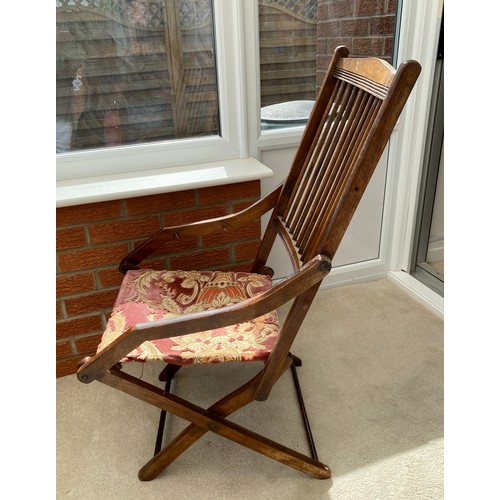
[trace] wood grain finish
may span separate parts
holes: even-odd
[[[245,210],[228,216],[162,229],[124,258],[120,266],[122,272],[139,267],[142,261],[172,239],[220,233],[240,227],[272,210],[272,214],[253,265],[253,272],[273,274],[265,264],[277,235],[283,240],[294,269],[292,274],[259,295],[227,307],[135,325],[93,357],[84,361],[78,372],[78,378],[85,383],[97,380],[187,420],[189,426],[144,466],[139,473],[140,480],[151,480],[208,431],[213,432],[316,478],[329,478],[331,473],[328,466],[228,421],[227,416],[251,402],[266,400],[275,383],[291,364],[290,350],[324,277],[330,272],[332,260],[420,71],[420,65],[414,61],[403,63],[397,71],[384,61],[375,58],[349,59],[347,48],[339,47],[335,52],[286,181],[268,195]],[[182,335],[239,323],[254,318],[279,307],[289,301],[293,301],[280,330],[280,334],[260,373],[251,380],[206,410],[122,372],[116,365],[122,357],[145,341]]]

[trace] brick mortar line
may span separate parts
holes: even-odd
[[[143,212],[136,214],[129,214],[128,212],[116,217],[110,217],[93,221],[87,221],[70,224],[64,224],[60,225],[56,224],[56,229],[61,230],[77,228],[87,228],[93,225],[105,224],[115,222],[121,222],[133,219],[141,218],[146,216],[170,214],[176,214],[204,208],[210,208],[214,206],[222,206],[220,202],[216,202],[207,204],[199,205],[197,201],[195,201],[196,205],[189,205],[185,207],[168,209],[162,209]],[[253,197],[245,198],[238,198],[237,201],[241,200],[243,202],[254,199],[256,200],[260,199]]]
[[[261,238],[257,236],[241,240],[233,241],[207,246],[202,245],[203,238],[207,236],[201,236],[195,236],[198,240],[198,245],[195,249],[177,250],[179,251],[167,252],[154,256],[148,257],[148,259],[161,258],[167,256],[175,256],[192,253],[195,251],[203,249],[213,249],[224,248],[236,245],[243,244],[259,240]],[[72,271],[58,271],[56,276],[70,276],[88,273],[89,272],[95,272],[117,268],[122,259],[126,255],[122,255],[117,261],[116,265],[109,265],[79,269]],[[103,248],[115,244],[119,244],[128,243],[132,244],[143,243],[144,239],[141,238],[136,240],[119,240],[105,244],[98,244],[82,248],[94,248],[92,249]],[[58,251],[58,255],[63,255],[77,251],[82,247],[78,247],[79,249],[71,249]],[[172,240],[173,243],[178,240]],[[135,245],[133,248],[137,248]]]
[[[120,285],[115,285],[112,287],[110,287],[102,289],[96,289],[83,292],[77,292],[70,295],[63,295],[57,298],[57,300],[64,300],[78,298],[82,298],[102,292],[118,291],[120,287]]]
[[[110,241],[101,243],[94,243],[90,242],[90,235],[88,230],[88,226],[85,226],[86,234],[85,233],[87,244],[63,249],[56,250],[56,255],[64,255],[68,253],[90,249],[98,248],[102,248],[111,246],[115,244],[125,243],[134,244],[138,242],[141,243],[147,240],[151,235],[146,236],[136,237],[132,239],[128,238],[115,240]],[[225,208],[227,208],[234,211],[234,207],[229,206]],[[164,225],[161,227],[169,227]],[[235,212],[229,212],[230,214]]]
[[[95,288],[81,292],[72,293],[68,295],[57,296],[57,300],[63,301],[69,299],[88,296],[96,293],[119,290],[120,285],[103,286],[98,276],[99,271],[104,271],[117,270],[119,262],[115,265],[73,271],[69,271],[57,273],[57,276],[62,278],[82,275],[92,273],[94,281]],[[245,260],[250,261],[250,259],[245,259],[242,261],[237,261],[236,258],[235,246],[260,241],[260,239],[256,237],[236,242],[224,243],[212,246],[202,246],[201,240],[197,248],[188,250],[168,253],[150,257],[148,260],[165,259],[168,267],[170,267],[170,258],[175,257],[186,256],[190,254],[197,253],[203,250],[209,250],[229,249],[230,261],[228,264],[234,264],[244,262]],[[225,264],[219,264],[214,267],[210,267],[210,269],[220,267]]]
[[[166,209],[162,209],[143,212],[136,214],[130,214],[127,212],[119,216],[100,219],[93,221],[87,221],[70,224],[66,224],[58,225],[56,222],[56,229],[61,230],[77,228],[87,228],[93,225],[106,224],[112,222],[118,222],[141,218],[147,216],[158,215],[177,214],[205,208],[212,208],[215,206],[230,206],[238,203],[253,202],[260,200],[259,196],[252,195],[254,196],[241,197],[223,202],[217,201],[200,204],[198,195],[195,198],[195,203],[196,204],[178,208]],[[125,202],[127,200],[121,200]]]

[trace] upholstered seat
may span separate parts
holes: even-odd
[[[128,271],[125,276],[101,342],[98,348],[98,352],[124,333],[128,328],[140,323],[164,319],[186,314],[220,308],[255,296],[270,288],[272,283],[268,276],[256,273],[197,271],[157,271],[146,269]],[[265,361],[272,349],[279,333],[278,316],[275,310],[250,321],[212,330],[208,330],[178,337],[146,341],[123,358],[121,362],[134,361],[144,362],[156,360],[179,365],[186,365],[194,363],[215,363],[233,361]]]

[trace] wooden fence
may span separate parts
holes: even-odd
[[[193,3],[185,0],[99,1],[61,0],[57,12],[57,119],[69,124],[73,131],[70,149],[77,149],[219,134],[217,85],[210,0],[201,0],[193,10]],[[260,23],[261,90],[262,106],[291,100],[314,99],[316,80],[316,20],[287,8],[286,1],[261,0],[259,5]]]
[[[217,94],[214,52],[212,48],[212,27],[211,20],[203,24],[181,29],[176,2],[165,2],[161,25],[142,25],[129,18],[113,18],[107,12],[90,7],[60,7],[57,13],[57,114],[58,120],[71,121],[73,128],[72,149],[141,142],[218,134]]]
[[[316,50],[317,32],[315,19],[306,19],[305,17],[270,6],[259,5],[260,41],[261,100],[261,107],[281,102],[306,99],[314,99],[316,87]]]

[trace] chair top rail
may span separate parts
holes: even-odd
[[[383,88],[388,89],[392,83],[396,74],[396,70],[388,63],[382,59],[369,57],[370,58],[341,58],[333,71],[333,76],[349,82],[362,88],[364,84],[367,91],[378,89],[383,93]],[[386,97],[381,95],[380,98]]]

